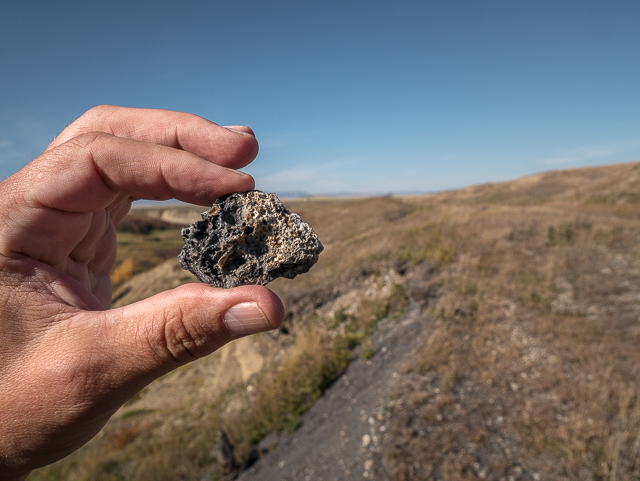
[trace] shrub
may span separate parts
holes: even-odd
[[[133,277],[139,267],[137,262],[131,258],[127,258],[114,269],[111,275],[111,281],[114,286],[116,286],[125,282]]]

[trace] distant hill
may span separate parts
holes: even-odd
[[[533,203],[560,200],[621,203],[630,202],[636,202],[640,195],[640,163],[634,162],[621,164],[552,171],[531,175],[507,182],[484,184],[470,187],[449,193],[448,196],[452,196],[458,199],[472,199],[476,201]]]

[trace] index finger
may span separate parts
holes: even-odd
[[[258,144],[252,130],[243,126],[236,126],[227,129],[194,114],[156,109],[141,109],[105,105],[92,108],[63,130],[60,134],[48,147],[48,151],[82,134],[92,132],[103,132],[120,137],[163,145],[191,152],[219,165],[235,169],[243,167],[255,159],[258,152]]]
[[[29,204],[67,212],[91,212],[105,208],[121,194],[138,199],[166,200],[173,198],[189,203],[200,205],[210,205],[215,199],[233,192],[243,192],[254,188],[253,178],[248,174],[210,162],[192,153],[152,143],[138,141],[97,132],[91,132],[77,137],[37,158],[13,177],[23,185],[30,185],[24,196]]]

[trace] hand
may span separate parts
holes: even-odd
[[[108,310],[111,298],[110,274],[116,255],[115,225],[126,215],[134,199],[176,199],[201,205],[211,205],[215,199],[229,193],[253,189],[253,178],[236,170],[254,160],[258,147],[252,131],[245,127],[225,128],[190,114],[103,106],[90,110],[62,132],[40,157],[0,184],[0,479],[24,479],[31,470],[63,458],[93,437],[124,402],[156,378],[184,364],[211,353],[234,338],[278,327],[283,317],[282,303],[265,287],[249,286],[224,291],[201,284],[185,285],[119,309]]]

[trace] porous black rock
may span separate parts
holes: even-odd
[[[182,268],[190,271],[201,281],[216,287],[228,288],[252,284],[265,285],[278,277],[293,278],[309,270],[317,261],[323,247],[313,230],[297,214],[289,212],[275,194],[256,191],[235,193],[217,200],[211,209],[202,214],[202,219],[182,229],[182,234],[185,244],[178,258]]]

